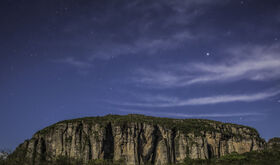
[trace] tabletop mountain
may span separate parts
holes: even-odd
[[[153,117],[133,114],[124,116],[116,115],[109,115],[102,117],[91,117],[62,121],[37,132],[31,139],[26,141],[20,145],[10,157],[12,157],[28,161],[28,164],[38,164],[44,162],[50,162],[61,157],[73,158],[82,162],[87,163],[96,160],[103,160],[115,162],[122,162],[129,165],[150,164],[154,164],[159,165],[180,163],[187,159],[207,159],[218,158],[233,153],[241,154],[246,152],[262,150],[266,145],[265,141],[261,138],[255,129],[245,126],[208,120],[196,119],[174,119]]]

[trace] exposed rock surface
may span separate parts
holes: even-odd
[[[3,151],[4,152],[0,152],[0,159],[6,159],[8,157],[8,153]]]
[[[267,144],[267,147],[270,148],[268,149],[277,148],[275,147],[280,148],[280,138],[276,137],[271,139],[270,139]]]
[[[123,160],[127,165],[146,164],[150,163],[158,165],[169,164],[180,162],[187,158],[196,159],[207,159],[215,157],[219,157],[232,152],[242,153],[257,150],[261,150],[265,145],[265,141],[261,139],[257,131],[250,127],[207,120],[193,119],[178,119],[158,118],[139,115],[129,115],[125,116],[111,115],[103,117],[98,117],[86,118],[64,121],[57,123],[38,132],[29,140],[27,140],[17,148],[13,155],[20,156],[30,160],[34,163],[46,160],[52,160],[60,156],[66,156],[81,159],[86,162],[92,159],[100,159]]]

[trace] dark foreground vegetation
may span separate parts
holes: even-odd
[[[183,165],[280,165],[280,149],[266,149],[268,150],[260,151],[255,151],[242,154],[233,153],[229,155],[227,155],[218,159],[204,160],[185,160],[185,163],[180,164]]]
[[[268,149],[261,151],[257,151],[241,154],[233,153],[225,156],[218,159],[204,160],[196,160],[186,159],[184,163],[177,164],[180,165],[280,165],[280,145],[274,145],[276,146],[272,146]],[[66,157],[59,157],[56,161],[52,162],[47,162],[39,164],[42,165],[124,165],[123,161],[114,162],[112,161],[97,160],[93,160],[86,164],[85,164],[78,160],[72,159],[70,159]],[[27,165],[29,164],[27,160],[24,160],[20,158],[9,158],[5,160],[0,160],[0,165]]]

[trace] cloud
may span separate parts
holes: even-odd
[[[118,104],[124,106],[130,106],[151,107],[176,107],[189,106],[206,105],[210,105],[223,103],[240,102],[252,102],[266,99],[277,95],[280,94],[280,93],[279,89],[278,91],[268,91],[260,93],[250,94],[230,95],[217,95],[206,97],[202,97],[186,99],[179,98],[175,97],[155,96],[150,96],[149,99],[146,95],[142,100],[145,102],[137,103],[112,103],[114,104]]]
[[[209,97],[196,98],[187,100],[186,102],[182,102],[181,104],[192,105],[196,105],[215,104],[219,103],[236,102],[251,102],[265,99],[279,94],[280,92],[280,91],[275,91],[277,92],[271,92],[259,93],[248,95],[225,95]]]
[[[112,58],[110,57],[115,57],[123,55],[132,55],[141,53],[143,55],[153,55],[161,51],[174,49],[179,46],[185,41],[194,39],[195,37],[187,31],[180,31],[182,32],[177,32],[173,34],[169,34],[164,36],[165,37],[152,37],[144,36],[136,38],[135,40],[129,43],[110,43],[107,45],[102,46],[92,53],[92,54],[89,59],[91,61],[96,59],[100,59],[105,60]]]
[[[63,59],[54,60],[54,62],[61,63],[73,66],[79,69],[84,69],[89,68],[93,65],[90,63],[82,60],[78,60],[72,57],[67,57]]]
[[[206,113],[200,114],[182,113],[175,113],[161,112],[147,111],[135,110],[123,109],[119,109],[119,111],[124,112],[132,113],[136,113],[152,115],[166,116],[171,117],[178,117],[183,118],[181,117],[188,118],[210,118],[208,117],[217,118],[222,118],[231,117],[229,118],[236,117],[240,117],[257,116],[262,116],[266,114],[254,112],[238,113]]]
[[[183,64],[176,64],[166,67],[160,67],[160,69],[155,70],[149,69],[140,69],[136,70],[136,75],[133,81],[139,82],[147,85],[166,88],[167,87],[181,87],[190,85],[194,84],[212,82],[231,82],[239,80],[265,81],[273,79],[276,79],[280,77],[280,64],[279,45],[275,45],[271,47],[253,46],[234,48],[229,49],[224,53],[232,58],[225,59],[221,62],[213,64],[209,63],[209,64],[200,62]]]

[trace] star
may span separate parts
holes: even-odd
[[[206,56],[210,56],[210,53],[208,52],[207,51]]]

